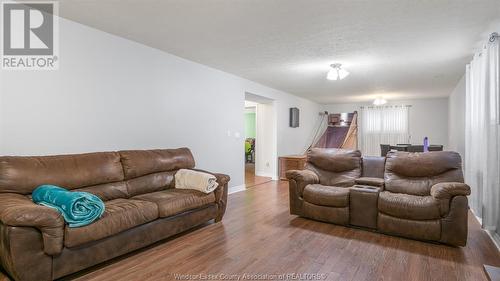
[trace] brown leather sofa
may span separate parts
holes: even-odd
[[[446,151],[423,153],[389,152],[387,157],[361,157],[361,152],[332,149],[323,149],[313,148],[308,153],[308,158],[305,170],[295,170],[287,171],[290,193],[290,213],[300,216],[342,225],[360,227],[388,234],[421,240],[438,242],[458,246],[465,246],[467,239],[467,224],[468,202],[466,196],[470,194],[470,187],[463,183],[463,178],[460,155],[456,152]]]
[[[182,168],[191,169],[196,165],[189,148],[158,150],[137,150],[69,155],[34,157],[0,157],[0,259],[2,268],[15,280],[51,280],[59,278],[151,244],[211,220],[220,221],[226,209],[228,176],[221,174],[215,174],[219,186],[214,192],[207,194],[198,191],[175,189],[174,176],[177,170]],[[61,215],[54,209],[34,204],[30,199],[31,191],[41,184],[54,184],[74,190],[90,192],[100,197],[105,203],[106,210],[102,218],[87,226],[75,228],[67,228]]]

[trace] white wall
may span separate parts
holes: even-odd
[[[449,149],[460,153],[463,160],[465,157],[465,97],[466,89],[465,76],[463,76],[449,97],[449,104],[448,102],[449,110],[448,120],[449,125],[448,136],[449,137],[448,144]]]
[[[411,105],[409,119],[410,127],[411,143],[416,144],[423,143],[423,137],[428,136],[431,144],[441,144],[448,148],[448,98],[437,98],[435,99],[422,99],[395,101],[388,102],[388,105]],[[332,113],[352,112],[356,110],[359,111],[361,106],[366,106],[373,105],[370,103],[353,103],[349,104],[334,104],[324,105],[322,109]]]
[[[231,186],[241,185],[244,181],[244,92],[250,92],[273,99],[277,114],[278,154],[300,153],[307,146],[319,108],[318,104],[163,52],[149,47],[66,20],[60,19],[60,68],[56,71],[0,71],[0,155],[39,155],[129,149],[168,148],[186,146],[192,149],[198,167],[231,175]],[[288,128],[288,107],[297,107],[301,109],[301,128]]]

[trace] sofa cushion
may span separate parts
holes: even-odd
[[[60,186],[68,189],[72,189],[101,184],[122,181],[124,176],[119,154],[115,152],[99,152],[97,153],[92,153],[68,155],[42,156],[37,157],[25,156],[6,156],[0,157],[0,192],[8,192],[29,195],[38,185],[49,184]]]
[[[334,186],[327,186],[319,184],[308,184],[304,189],[303,196],[304,200],[310,203],[321,206],[338,207],[344,207],[348,206],[349,200],[349,188],[338,187]]]
[[[379,198],[378,207],[380,212],[399,218],[418,220],[425,220],[440,219],[440,202],[431,196],[419,196],[397,193],[393,193],[386,191],[379,193]]]
[[[100,219],[89,225],[76,228],[71,228],[66,226],[65,230],[64,245],[69,248],[73,247],[104,238],[121,232],[142,224],[155,220],[158,216],[158,208],[156,204],[146,201],[126,199],[117,199],[105,202],[105,212]]]
[[[307,162],[323,170],[339,173],[340,172],[345,172],[353,170],[358,169],[360,170],[361,164],[361,152],[357,150],[331,149],[319,148],[311,148],[307,153]]]
[[[389,152],[387,155],[384,178],[385,178],[385,190],[397,193],[403,193],[415,195],[428,196],[433,185],[443,182],[463,182],[463,176],[461,162],[461,158],[458,153],[450,151],[438,151],[423,153],[417,153],[401,152]]]
[[[185,169],[189,169],[194,168],[195,164],[193,156],[188,148],[179,148],[177,149],[167,149],[145,150],[137,150],[119,151],[123,168],[125,179],[129,179],[138,177],[149,174],[168,171],[172,171],[184,168]]]
[[[159,191],[173,187],[175,183],[174,179],[175,171],[169,171],[165,172],[162,172],[150,174],[128,180],[126,181],[127,187],[127,191],[130,197],[154,192]]]
[[[129,196],[127,188],[127,184],[124,180],[119,182],[109,183],[97,185],[90,186],[82,188],[76,189],[73,191],[78,191],[87,192],[91,193],[99,197],[102,201],[107,201],[120,198],[128,198]]]
[[[142,200],[157,203],[160,217],[167,217],[204,206],[215,202],[215,197],[213,192],[206,194],[199,191],[185,189],[181,190],[176,188],[141,195],[133,197],[133,199]]]
[[[313,148],[308,151],[306,169],[310,170],[318,175],[320,184],[328,186],[349,187],[353,186],[355,183],[355,179],[361,177],[361,154],[359,150],[351,151],[353,150],[335,149]]]
[[[392,151],[387,154],[386,167],[386,172],[388,171],[396,173],[401,176],[406,177],[432,177],[440,175],[451,170],[461,170],[461,157],[457,152],[449,151],[438,151],[426,153],[415,153],[395,151]]]

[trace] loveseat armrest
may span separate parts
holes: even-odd
[[[306,170],[290,170],[286,171],[286,178],[289,180],[294,180],[297,184],[298,191],[297,189],[297,191],[299,196],[302,196],[303,191],[305,187],[309,184],[318,184],[319,182],[319,176],[314,172],[310,170],[304,169]]]
[[[217,222],[221,220],[225,213],[226,208],[227,204],[228,188],[228,184],[230,180],[230,176],[225,174],[219,173],[215,173],[199,169],[193,169],[191,170],[207,173],[212,175],[216,177],[216,180],[218,184],[217,188],[214,190],[215,200],[218,206],[218,214],[215,220]]]
[[[375,187],[384,187],[385,182],[383,178],[367,177],[362,177],[355,179],[355,183],[358,185],[372,186]]]
[[[57,255],[62,251],[63,245],[64,229],[65,223],[63,217],[57,210],[47,207],[35,204],[30,199],[23,195],[12,193],[0,193],[0,221],[5,225],[19,227],[33,227],[38,229],[41,233],[43,240],[44,248],[44,252],[49,255]]]
[[[470,188],[467,184],[458,182],[441,182],[443,183],[438,183],[432,186],[431,189],[431,194],[434,198],[439,199],[449,199],[455,196],[466,196],[471,194],[471,192]]]

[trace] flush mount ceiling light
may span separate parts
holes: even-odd
[[[383,99],[382,97],[380,97],[376,98],[373,102],[373,105],[380,106],[378,105],[383,105],[387,103],[387,100]]]
[[[327,79],[330,80],[341,80],[348,76],[349,74],[349,72],[341,67],[341,64],[337,63],[336,64],[332,64],[330,65],[331,69],[329,71],[327,75]]]

